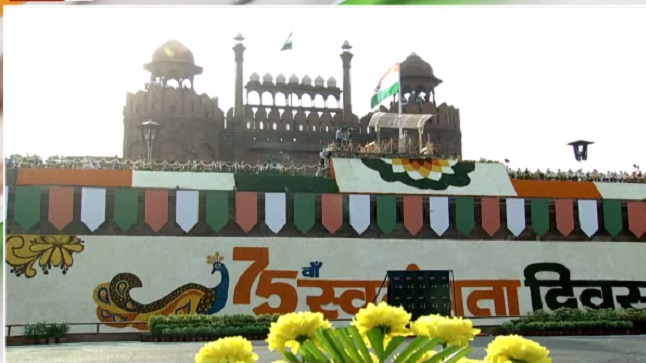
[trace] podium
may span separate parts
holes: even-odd
[[[387,271],[388,286],[387,299],[388,303],[393,306],[401,306],[408,312],[412,314],[413,321],[422,315],[437,314],[450,317],[455,309],[452,297],[453,275],[453,271],[449,270],[435,270],[413,271],[408,270],[404,271]]]

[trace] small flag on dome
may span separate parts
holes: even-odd
[[[281,51],[290,50],[292,50],[292,32],[290,32],[290,34],[286,41],[281,49]]]

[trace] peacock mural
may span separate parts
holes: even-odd
[[[147,322],[151,316],[158,315],[193,314],[215,314],[225,307],[228,297],[230,278],[228,270],[223,262],[223,257],[217,252],[212,256],[207,256],[207,264],[212,266],[212,274],[219,272],[221,276],[219,284],[212,288],[193,283],[186,284],[181,286],[162,298],[150,303],[141,303],[133,299],[130,294],[132,289],[144,287],[139,276],[129,273],[120,273],[113,277],[109,283],[102,283],[95,288],[93,296],[97,306],[97,316],[100,321],[105,323],[109,326],[120,328],[131,327],[141,330],[148,330],[148,325],[136,322]]]

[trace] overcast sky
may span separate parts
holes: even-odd
[[[340,47],[346,38],[353,46],[352,95],[354,112],[360,117],[369,111],[371,93],[382,74],[396,62],[402,61],[414,51],[433,66],[436,76],[444,80],[436,91],[438,101],[460,107],[464,158],[512,159],[512,167],[559,168],[579,167],[566,143],[579,139],[594,140],[585,169],[631,170],[634,163],[646,166],[645,137],[646,109],[646,50],[643,39],[646,29],[646,8],[465,8],[455,7],[341,8],[337,7],[257,8],[45,7],[5,7],[4,30],[12,36],[5,39],[5,153],[49,155],[122,155],[122,112],[127,92],[139,91],[150,77],[141,66],[150,61],[153,51],[167,39],[177,39],[192,49],[197,64],[204,67],[204,74],[195,78],[196,91],[218,98],[224,112],[234,105],[234,71],[233,38],[240,30],[245,38],[245,83],[252,72],[305,76],[335,77],[342,85]],[[278,51],[292,30],[294,51]]]

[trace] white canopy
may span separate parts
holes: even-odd
[[[433,115],[426,114],[422,115],[416,114],[401,114],[401,119],[399,114],[395,113],[390,113],[378,112],[373,114],[370,120],[368,127],[394,129],[398,129],[401,121],[403,129],[416,129],[423,128],[426,123]]]

